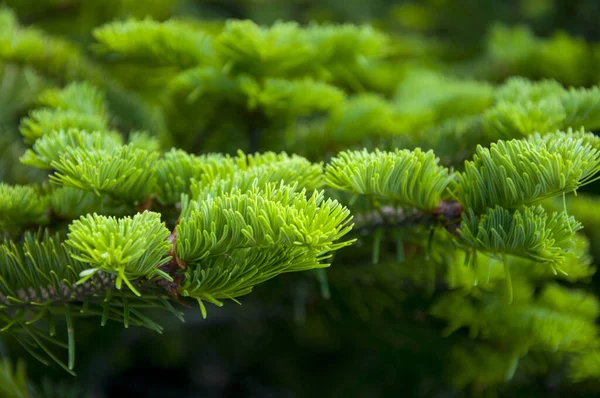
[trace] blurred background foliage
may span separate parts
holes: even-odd
[[[220,32],[226,19],[249,19],[269,26],[277,21],[365,23],[387,33],[393,39],[375,64],[354,70],[352,78],[339,74],[335,84],[343,89],[344,107],[335,108],[328,117],[316,116],[291,123],[274,117],[267,122],[277,133],[265,131],[259,150],[286,150],[320,161],[343,149],[365,147],[432,147],[444,164],[457,167],[473,154],[474,146],[498,139],[485,128],[485,115],[495,107],[495,88],[512,76],[556,80],[565,86],[594,86],[600,83],[600,2],[593,0],[434,0],[412,1],[368,0],[7,0],[0,2],[14,10],[21,24],[79,44],[78,67],[67,69],[55,68],[44,74],[8,63],[0,64],[0,180],[19,184],[41,179],[37,170],[19,166],[17,160],[25,147],[18,133],[19,120],[35,107],[37,95],[52,84],[47,75],[67,83],[75,74],[105,89],[115,122],[122,130],[147,129],[167,143],[192,152],[247,150],[245,130],[229,117],[240,109],[217,109],[209,95],[204,107],[186,102],[190,85],[212,81],[221,96],[223,86],[206,74],[179,75],[179,71],[147,65],[119,63],[94,51],[93,29],[114,20],[149,17],[160,22],[175,17],[188,22],[190,27]],[[112,323],[101,329],[93,322],[78,325],[78,379],[74,380],[59,369],[28,363],[29,378],[49,391],[39,396],[144,397],[416,396],[420,397],[499,396],[598,396],[600,382],[567,383],[563,378],[564,364],[545,353],[531,356],[519,366],[529,370],[503,384],[505,375],[494,371],[510,368],[508,349],[472,343],[465,329],[448,336],[441,334],[447,323],[431,315],[432,294],[445,294],[450,284],[435,277],[448,271],[442,264],[443,248],[430,258],[418,253],[398,268],[394,242],[383,242],[380,264],[371,264],[372,237],[365,236],[353,247],[340,253],[328,272],[284,276],[261,285],[238,306],[232,304],[213,309],[205,321],[194,308],[187,312],[185,325],[169,317],[162,319],[165,330],[162,336]],[[595,264],[600,257],[600,200],[585,195],[567,202],[570,211],[583,222]],[[7,337],[0,347],[0,353],[14,358],[28,356]],[[595,276],[586,289],[600,293],[600,281]],[[408,240],[422,241],[428,238],[417,231]],[[587,194],[597,193],[597,184],[586,188]],[[281,124],[286,125],[284,139],[279,134]],[[453,275],[456,284],[468,276]],[[450,358],[461,370],[449,368]],[[42,379],[53,380],[43,387]]]

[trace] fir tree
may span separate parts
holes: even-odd
[[[364,351],[375,346],[400,360],[411,350],[401,339],[430,345],[436,385],[463,391],[501,391],[540,376],[559,373],[566,389],[600,375],[600,342],[596,321],[600,308],[597,295],[585,283],[591,280],[598,251],[596,198],[578,193],[600,176],[600,101],[589,44],[564,35],[543,39],[522,28],[493,27],[483,54],[472,60],[444,66],[444,71],[404,64],[402,39],[368,25],[280,22],[267,25],[232,19],[218,25],[190,19],[160,18],[164,8],[156,5],[155,18],[108,16],[93,23],[88,43],[82,44],[21,22],[10,8],[0,9],[0,92],[2,141],[0,187],[0,331],[41,362],[75,375],[79,325],[106,325],[109,321],[162,333],[165,319],[156,309],[183,320],[183,308],[194,306],[208,320],[215,309],[254,298],[265,305],[287,293],[273,285],[261,292],[259,286],[278,278],[295,289],[293,314],[303,329],[320,328],[323,335],[340,332],[339,340],[349,345],[365,340]],[[0,365],[0,391],[8,397],[80,394],[67,386],[27,384],[23,363],[4,362]],[[329,389],[337,394],[352,393],[353,384]],[[574,56],[556,55],[563,48]]]

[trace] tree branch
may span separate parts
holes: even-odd
[[[398,208],[390,206],[382,206],[381,209],[354,215],[355,230],[364,234],[379,229],[390,229],[409,228],[419,226],[425,226],[444,225],[450,232],[454,233],[459,224],[460,218],[463,210],[461,204],[455,201],[445,201],[441,200],[437,208],[431,211],[426,211],[415,209],[410,209]]]

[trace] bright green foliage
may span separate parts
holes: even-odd
[[[101,150],[114,151],[123,144],[120,134],[113,132],[105,132],[101,131],[89,132],[76,129],[71,129],[67,130],[53,130],[40,138],[33,144],[33,148],[28,150],[21,159],[22,163],[39,168],[48,169],[52,168],[51,163],[60,161],[61,155],[69,150],[77,148],[90,151]]]
[[[335,188],[353,193],[378,196],[392,201],[402,206],[427,210],[436,209],[452,177],[448,169],[438,164],[438,160],[433,152],[424,152],[417,149],[413,151],[403,150],[397,150],[393,152],[384,152],[377,150],[373,152],[364,151],[343,152],[333,159],[326,169],[326,180],[328,185]]]
[[[215,39],[215,49],[220,58],[224,59],[233,72],[256,76],[289,77],[305,75],[324,76],[326,80],[333,78],[344,80],[350,78],[354,68],[359,69],[361,61],[380,57],[389,52],[388,37],[368,26],[360,27],[349,25],[323,25],[313,24],[303,29],[295,22],[278,22],[269,28],[258,26],[253,21],[228,21],[223,30]]]
[[[67,148],[58,161],[52,161],[50,165],[57,172],[50,177],[54,183],[64,186],[90,190],[99,195],[104,193],[132,204],[138,204],[144,202],[152,193],[152,166],[158,157],[158,153],[151,153],[130,145],[126,145],[110,150],[103,149],[91,151],[79,148]]]
[[[539,74],[543,75],[550,76],[561,81],[567,82],[573,85],[582,85],[589,81],[590,71],[590,67],[593,67],[591,56],[592,52],[587,43],[581,38],[574,38],[569,36],[563,32],[559,32],[543,43],[538,49],[539,53],[539,57],[545,61],[537,66],[540,68]]]
[[[262,189],[255,188],[245,193],[239,190],[212,197],[198,198],[189,202],[183,210],[177,230],[178,241],[176,251],[178,258],[185,263],[198,262],[209,256],[219,256],[231,250],[250,246],[265,247],[276,245],[297,246],[320,250],[324,252],[334,250],[347,245],[347,242],[333,243],[349,231],[349,211],[336,201],[325,200],[323,193],[317,191],[307,199],[305,191],[298,191],[286,185],[268,184]]]
[[[457,174],[458,190],[457,196],[462,205],[478,213],[483,212],[487,208],[499,205],[505,208],[512,208],[537,202],[543,199],[577,190],[581,186],[590,182],[600,169],[599,139],[593,135],[569,131],[565,133],[560,132],[542,137],[535,135],[529,140],[499,141],[491,145],[490,149],[479,146],[473,160],[465,163],[465,172]]]
[[[106,108],[104,95],[94,86],[86,82],[76,82],[68,85],[61,89],[50,89],[41,93],[38,101],[41,106],[55,110],[75,111],[84,114],[90,114],[97,115],[101,117],[106,117],[108,112]]]
[[[20,128],[21,133],[29,143],[34,143],[38,139],[55,130],[67,130],[71,128],[78,128],[89,131],[102,131],[108,129],[108,116],[103,95],[94,87],[87,83],[73,83],[60,90],[52,89],[42,93],[38,100],[43,107],[35,110],[26,118],[22,120]]]
[[[573,218],[564,213],[547,214],[541,206],[511,211],[498,207],[486,211],[481,217],[477,218],[474,213],[464,213],[463,220],[459,233],[465,244],[478,250],[499,255],[511,254],[542,262],[559,263],[565,258],[564,250],[570,246],[570,239],[582,226]]]
[[[507,63],[516,68],[520,68],[531,65],[529,58],[534,51],[536,45],[534,36],[530,30],[522,26],[515,27],[511,29],[502,25],[497,25],[491,30],[487,45],[488,45],[487,51],[490,58]]]
[[[570,312],[574,315],[593,320],[600,314],[600,304],[594,295],[581,290],[572,290],[563,288],[555,284],[549,284],[539,296],[539,300],[551,309],[562,312]]]
[[[591,254],[597,259],[599,254],[600,232],[600,213],[598,210],[600,204],[597,197],[587,194],[578,194],[577,196],[573,196],[566,198],[566,210],[577,219],[581,221],[586,228],[582,231],[590,241],[591,245],[590,246]],[[556,200],[547,206],[551,205],[553,209],[564,208],[565,204],[562,201]]]
[[[581,234],[576,233],[571,235],[570,242],[567,246],[563,247],[563,258],[557,263],[549,263],[530,258],[512,255],[503,256],[499,253],[494,253],[490,250],[471,252],[458,251],[453,254],[454,258],[447,269],[447,276],[449,284],[455,289],[462,289],[472,293],[480,287],[485,288],[493,288],[501,282],[506,281],[506,266],[510,271],[510,276],[516,280],[529,280],[539,283],[560,279],[570,282],[578,282],[589,281],[596,271],[592,265],[592,259],[589,253],[590,245],[588,240]],[[466,262],[470,262],[470,266],[465,266]],[[482,246],[482,242],[476,242]]]
[[[180,96],[184,97],[186,102],[194,102],[207,97],[217,97],[222,99],[235,101],[236,97],[239,93],[239,81],[233,78],[221,69],[211,66],[203,66],[189,69],[181,73],[170,82],[169,87],[170,95],[175,97]]]
[[[67,220],[72,220],[77,219],[84,215],[96,213],[100,214],[123,215],[130,213],[131,209],[117,200],[112,199],[108,196],[99,196],[93,192],[77,188],[69,187],[60,187],[53,190],[49,197],[50,206],[55,216]]]
[[[189,133],[184,126],[194,124],[209,137],[219,134],[212,126],[232,125],[230,129],[222,134],[231,134],[231,130],[251,133],[257,129],[268,131],[275,137],[299,117],[333,111],[339,108],[345,97],[344,91],[365,91],[364,86],[375,80],[379,59],[389,54],[388,37],[368,26],[360,27],[351,25],[315,24],[303,27],[293,22],[279,22],[270,27],[260,26],[251,21],[228,21],[222,29],[191,28],[188,24],[176,20],[160,23],[147,20],[141,21],[114,22],[95,31],[101,48],[108,58],[133,63],[147,73],[146,61],[153,60],[149,67],[156,71],[162,66],[169,65],[180,69],[180,73],[155,72],[139,83],[143,87],[153,87],[153,92],[166,87],[165,101],[169,104],[169,117],[176,135],[187,141]],[[239,114],[247,115],[253,122],[239,125]],[[188,42],[194,40],[203,42],[190,51]],[[218,113],[230,114],[226,122],[214,116]],[[192,58],[178,60],[176,55],[184,53]],[[174,32],[183,31],[181,44]]]
[[[250,21],[228,21],[225,26],[222,33],[215,39],[215,49],[218,55],[226,60],[234,73],[245,73],[256,76],[286,76],[298,74],[305,68],[309,67],[310,61],[310,48],[305,39],[305,32],[299,28],[298,24],[291,22],[279,22],[268,28],[261,27]]]
[[[600,126],[600,91],[598,87],[593,87],[589,89],[579,89],[571,88],[568,92],[561,95],[561,101],[566,112],[566,119],[564,122],[565,126],[571,126],[576,128],[579,126],[584,126],[589,130],[597,130]]]
[[[0,66],[0,103],[0,124],[5,128],[14,122],[16,117],[26,111],[32,104],[38,96],[40,92],[44,90],[46,84],[43,79],[28,68],[23,68],[5,63]]]
[[[132,20],[110,23],[99,28],[94,31],[94,36],[99,43],[94,47],[98,52],[123,61],[146,63],[150,63],[156,66],[175,66],[183,69],[210,62],[212,55],[212,43],[211,37],[179,21],[172,20],[161,23],[147,19],[140,21]]]
[[[491,105],[494,94],[494,89],[492,85],[486,82],[454,79],[433,72],[410,72],[399,86],[395,94],[394,100],[401,114],[430,114],[431,121],[436,121],[481,113]]]
[[[266,79],[262,88],[257,81],[250,79],[244,79],[241,83],[241,90],[248,96],[248,110],[261,109],[268,116],[274,116],[287,115],[292,116],[307,115],[317,111],[327,111],[338,106],[344,98],[343,92],[337,88],[327,84],[306,79],[300,80]]]
[[[511,305],[506,305],[498,294],[483,293],[476,298],[471,299],[458,292],[448,294],[440,299],[432,308],[432,315],[448,320],[450,332],[468,326],[472,338],[478,337],[476,347],[486,348],[491,346],[482,343],[489,342],[493,345],[499,344],[504,352],[509,351],[515,355],[514,360],[524,360],[538,352],[549,351],[562,356],[595,346],[597,331],[593,321],[597,315],[597,299],[578,291],[569,292],[566,288],[555,285],[548,285],[537,298],[532,294],[533,290],[531,286],[517,284],[515,299]],[[485,366],[486,358],[475,356],[470,365],[461,360],[462,366],[480,367],[481,378],[490,372],[501,370],[502,366]],[[460,386],[471,382],[461,369],[456,369],[457,380],[452,381]],[[496,384],[512,379],[515,369],[505,374],[507,379],[501,378],[492,381]],[[563,303],[556,307],[557,302]]]
[[[232,298],[249,293],[253,286],[284,272],[298,271],[328,266],[320,263],[333,251],[348,245],[352,241],[336,242],[349,232],[349,211],[338,202],[330,199],[325,200],[322,192],[316,192],[307,199],[305,191],[297,191],[291,186],[268,184],[263,189],[255,188],[245,192],[238,189],[215,196],[200,197],[185,204],[176,231],[177,236],[176,251],[177,258],[187,266],[187,282],[182,288],[183,295],[197,298],[205,315],[202,299],[221,306],[218,299]]]
[[[46,134],[55,130],[67,130],[71,128],[78,128],[89,131],[98,131],[106,129],[107,125],[105,119],[96,115],[84,114],[72,111],[53,111],[46,109],[40,109],[31,112],[30,116],[22,121],[20,128],[21,134],[26,138],[27,142],[32,143]]]
[[[133,146],[150,152],[157,152],[161,151],[161,143],[159,139],[155,136],[148,132],[143,130],[141,131],[134,131],[130,132],[128,139],[128,143]]]
[[[398,146],[421,147],[433,150],[440,159],[440,163],[447,166],[453,166],[460,165],[466,159],[470,158],[474,147],[480,142],[482,135],[482,123],[480,115],[474,115],[459,118],[449,119],[425,129],[418,134],[405,134],[394,138],[399,142],[391,141]]]
[[[559,101],[548,100],[536,103],[532,102],[514,103],[502,102],[489,110],[484,115],[484,128],[487,134],[492,137],[506,139],[526,137],[533,133],[540,132],[544,133],[559,130],[562,126],[562,122],[566,117],[566,113]]]
[[[30,353],[44,364],[49,364],[45,357],[52,360],[71,373],[74,365],[75,355],[75,346],[73,324],[73,316],[100,316],[102,326],[110,319],[123,323],[126,328],[130,325],[146,327],[160,333],[162,328],[150,319],[139,312],[138,307],[150,304],[155,307],[166,309],[174,314],[180,316],[165,299],[163,295],[145,295],[139,302],[136,295],[123,292],[119,295],[111,295],[111,289],[115,284],[115,278],[102,272],[97,272],[82,284],[77,284],[81,273],[89,272],[89,264],[76,259],[79,255],[88,260],[99,242],[90,242],[90,236],[83,236],[79,242],[86,251],[82,253],[72,249],[56,235],[52,236],[47,232],[36,235],[26,233],[22,243],[18,245],[11,241],[4,241],[0,246],[0,308],[14,308],[15,312],[10,316],[5,312],[0,312],[0,328],[4,331],[8,331],[23,344],[27,346]],[[66,321],[69,337],[68,345],[54,338],[56,327],[56,317]],[[63,362],[50,347],[68,349],[69,353],[68,365]],[[138,260],[138,264],[153,261],[142,256]],[[157,248],[145,247],[142,250],[156,253]],[[85,229],[84,222],[80,221],[78,225]],[[119,234],[116,234],[114,242],[118,242]],[[108,258],[101,257],[103,262]],[[127,222],[116,223],[123,225]],[[141,238],[148,239],[149,235]],[[39,322],[43,319],[48,322]]]
[[[30,186],[12,186],[4,183],[0,183],[0,230],[19,230],[21,227],[46,224],[48,221],[48,207],[47,198],[38,190]]]
[[[544,80],[537,82],[533,82],[528,79],[520,77],[511,77],[501,86],[497,89],[494,95],[495,102],[524,103],[529,102],[538,103],[552,97],[558,96],[564,93],[565,91],[562,85],[556,81],[552,80]]]
[[[300,156],[283,153],[266,152],[247,155],[240,151],[236,157],[225,156],[217,154],[199,155],[191,155],[179,150],[172,150],[164,155],[157,163],[156,168],[158,198],[163,204],[180,202],[181,194],[186,193],[196,197],[206,190],[211,193],[222,192],[228,192],[235,188],[243,190],[249,189],[253,185],[263,186],[269,182],[278,183],[282,181],[288,184],[298,183],[302,187],[310,190],[321,187],[323,183],[322,164],[313,164]]]
[[[235,167],[231,159],[221,155],[204,155],[198,156],[192,155],[180,150],[173,149],[156,162],[156,168],[158,199],[162,204],[172,204],[179,202],[183,193],[188,193],[192,179],[201,180],[204,178],[211,180],[219,176],[232,173]],[[209,176],[204,177],[205,173]]]
[[[322,263],[327,257],[322,255],[317,249],[304,249],[288,245],[275,245],[267,252],[263,249],[241,247],[229,253],[210,257],[186,271],[186,281],[180,290],[183,296],[195,298],[199,303],[203,316],[206,317],[206,310],[203,300],[218,306],[224,305],[220,300],[231,299],[237,302],[236,298],[250,293],[254,286],[285,272],[302,271],[325,267],[329,264]]]
[[[388,35],[369,26],[356,26],[349,24],[311,24],[307,29],[308,41],[313,44],[311,58],[321,62],[323,66],[313,64],[317,74],[327,81],[332,81],[350,91],[357,92],[364,92],[370,87],[380,87],[384,90],[392,88],[386,87],[395,80],[396,71],[381,64],[381,60],[386,58],[393,50],[391,41]]]
[[[406,127],[402,125],[403,120],[393,106],[379,96],[372,94],[364,94],[351,97],[346,100],[343,105],[333,110],[327,122],[326,129],[329,140],[338,144],[351,143],[374,137],[387,137],[404,132]]]
[[[543,80],[535,83],[523,78],[514,77],[510,79],[496,91],[495,98],[496,104],[483,113],[483,129],[488,136],[493,139],[506,139],[526,137],[535,133],[543,134],[557,130],[578,129],[594,130],[600,127],[600,93],[597,86],[589,89],[579,88],[571,88],[567,90],[554,80]]]
[[[41,238],[32,234],[26,234],[23,245],[19,246],[9,241],[4,241],[0,246],[0,255],[2,259],[0,293],[3,297],[7,297],[14,301],[22,303],[31,301],[41,303],[58,298],[50,292],[60,292],[60,296],[64,295],[77,294],[76,289],[72,287],[71,282],[75,282],[79,272],[83,271],[85,265],[71,257],[68,250],[57,238],[45,233]]]
[[[569,364],[569,375],[571,379],[577,382],[585,381],[589,380],[592,381],[596,380],[600,374],[600,349],[592,349],[594,350],[585,351],[573,357]]]
[[[347,67],[358,61],[367,58],[377,58],[382,57],[391,51],[390,46],[391,44],[388,36],[368,25],[362,26],[356,26],[351,24],[329,25],[312,24],[308,27],[307,31],[308,41],[314,43],[315,48],[314,51],[316,56],[326,65],[330,67],[336,66],[343,67]]]
[[[300,188],[311,190],[321,188],[324,183],[322,164],[313,164],[306,159],[295,155],[290,156],[284,153],[276,154],[272,152],[265,153],[245,156],[242,152],[232,160],[236,162],[236,169],[227,175],[222,174],[216,179],[206,174],[201,179],[191,181],[191,192],[193,198],[209,195],[218,195],[239,189],[243,192],[254,187],[263,187],[270,183],[284,183],[290,185],[296,184]]]
[[[181,12],[174,1],[111,0],[110,12],[92,15],[101,2],[41,2],[38,9],[90,13],[84,25],[71,26],[34,14],[21,18],[58,35],[19,25],[11,11],[0,10],[0,167],[32,166],[42,171],[35,181],[25,173],[18,174],[24,185],[0,184],[0,318],[0,331],[13,334],[43,364],[49,357],[71,373],[74,367],[74,318],[97,317],[103,326],[108,320],[162,331],[141,309],[162,308],[178,316],[173,304],[197,302],[206,317],[205,302],[219,306],[252,292],[254,287],[283,273],[311,270],[303,279],[286,278],[270,286],[282,309],[305,323],[293,333],[320,350],[333,342],[351,358],[355,350],[393,359],[440,361],[455,387],[485,392],[514,380],[526,383],[533,376],[567,372],[573,380],[587,380],[599,374],[597,317],[600,306],[595,296],[568,284],[589,282],[594,273],[599,241],[594,214],[595,200],[565,197],[595,180],[600,167],[600,139],[590,132],[600,128],[600,97],[595,56],[586,43],[561,34],[543,40],[524,28],[494,28],[482,58],[467,60],[470,50],[447,43],[348,24],[279,22],[263,26],[249,20],[208,23],[156,16],[156,8]],[[409,5],[403,20],[421,16],[425,6]],[[385,382],[361,395],[390,395]],[[55,336],[55,323],[67,326],[65,343]],[[467,327],[471,334],[440,335],[444,326],[450,331]],[[165,22],[130,19],[142,12]],[[429,383],[439,376],[424,373],[419,381]],[[368,361],[360,364],[360,374],[370,374]],[[506,285],[512,286],[510,304],[504,299]],[[430,32],[446,29],[430,20]],[[56,351],[68,350],[66,364]],[[14,177],[0,169],[3,182]],[[255,297],[261,317],[261,291]],[[419,347],[427,338],[427,353]]]
[[[578,86],[598,83],[594,78],[594,69],[596,65],[593,48],[581,38],[571,37],[560,31],[549,38],[536,37],[530,28],[525,26],[508,27],[497,25],[491,29],[487,42],[487,57],[490,63],[486,74],[493,78],[500,78],[508,76],[525,76],[532,79],[543,78],[555,79],[569,85]]]
[[[19,27],[12,12],[6,9],[0,9],[0,23],[6,22],[0,31],[0,60],[18,64],[28,65],[49,76],[67,81],[83,78],[98,79],[101,73],[84,55],[80,48],[69,41],[50,36],[43,32],[31,27]]]
[[[9,9],[3,8],[0,13],[0,25],[1,27],[0,34],[4,35],[8,35],[12,33],[16,26],[17,22],[15,14]]]
[[[156,275],[169,278],[164,272],[160,271],[159,267],[170,260],[168,255],[172,247],[167,239],[170,233],[160,219],[160,214],[145,211],[132,217],[118,218],[93,215],[89,215],[73,222],[70,227],[69,238],[65,244],[80,251],[80,254],[72,254],[72,257],[94,267],[80,272],[81,279],[78,283],[85,282],[97,272],[105,272],[117,276],[115,284],[117,289],[121,289],[121,285],[124,281],[130,289],[139,296],[140,295],[131,282],[140,278],[152,279]]]
[[[130,20],[123,22],[113,22],[95,30],[94,35],[99,43],[96,47],[99,52],[116,59],[138,62],[150,62],[155,66],[174,66],[184,69],[208,63],[220,62],[236,74],[248,74],[254,76],[288,77],[306,75],[342,76],[342,70],[357,66],[358,60],[382,56],[388,51],[387,44],[388,38],[370,27],[358,27],[351,25],[314,25],[304,28],[293,22],[279,22],[268,28],[260,26],[251,21],[230,21],[213,37],[213,32],[199,30],[181,21],[173,20],[161,23],[149,20],[139,21]]]

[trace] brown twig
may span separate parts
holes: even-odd
[[[171,256],[171,260],[159,268],[164,272],[168,274],[174,280],[170,281],[162,279],[156,282],[157,285],[166,290],[173,299],[179,300],[179,302],[189,307],[187,303],[179,299],[178,293],[177,292],[181,285],[184,279],[184,275],[179,272],[187,266],[176,256],[176,227],[179,223],[179,219],[168,239],[172,246],[170,254]]]
[[[355,229],[361,233],[366,234],[377,229],[390,229],[409,228],[417,226],[427,226],[442,225],[446,227],[451,233],[455,233],[460,224],[460,220],[463,210],[462,206],[457,201],[443,201],[442,199],[436,209],[429,211],[399,208],[390,206],[382,206],[380,210],[357,214],[354,217]]]

